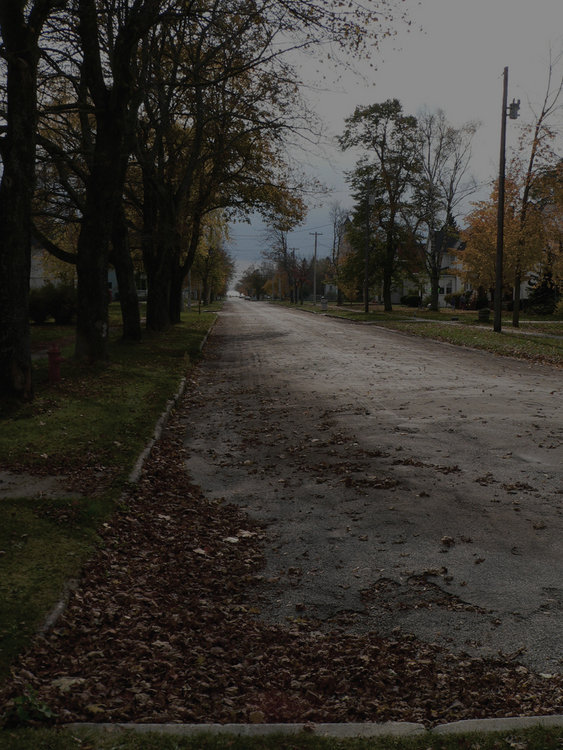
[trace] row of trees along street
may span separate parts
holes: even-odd
[[[443,111],[421,113],[416,117],[404,113],[400,101],[395,99],[368,106],[359,106],[346,121],[346,128],[340,139],[341,148],[361,154],[348,179],[356,203],[350,214],[336,204],[332,210],[333,242],[331,256],[319,261],[316,271],[324,281],[333,284],[350,299],[363,298],[367,313],[369,296],[381,288],[385,310],[391,311],[391,290],[407,279],[418,295],[421,284],[430,284],[430,308],[438,311],[440,283],[445,256],[459,248],[460,276],[475,289],[494,296],[498,194],[496,182],[489,198],[475,203],[464,219],[465,227],[462,231],[460,213],[479,186],[470,174],[472,143],[479,124],[472,122],[456,127],[449,123]],[[552,125],[555,114],[561,110],[562,79],[555,74],[562,61],[561,55],[550,63],[545,95],[533,123],[522,128],[518,146],[509,162],[505,199],[509,210],[505,215],[504,238],[505,259],[502,294],[513,300],[513,325],[519,325],[520,285],[528,273],[535,272],[536,286],[551,286],[552,300],[563,283],[563,162],[554,147],[558,132]],[[297,302],[305,285],[311,294],[313,265],[287,246],[287,226],[276,219],[270,227],[264,265],[250,268],[239,284],[240,290],[256,296],[281,293]]]
[[[287,55],[293,51],[309,54],[340,51],[345,55],[361,55],[404,16],[394,12],[394,0],[351,2],[353,12],[332,0],[116,0],[15,0],[0,4],[0,152],[2,163],[0,198],[0,390],[29,400],[32,396],[28,300],[32,240],[64,262],[75,266],[78,292],[76,356],[92,362],[107,357],[108,325],[108,267],[112,263],[118,279],[124,336],[135,341],[142,335],[134,273],[141,263],[148,279],[147,328],[160,332],[179,320],[182,289],[209,226],[258,211],[270,221],[295,223],[304,216],[303,192],[307,184],[288,159],[287,144],[312,133],[317,125],[301,97],[301,82]]]

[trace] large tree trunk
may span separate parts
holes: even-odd
[[[159,332],[165,331],[169,329],[171,325],[170,313],[171,273],[170,264],[161,262],[152,274],[147,273],[148,283],[147,312],[146,317],[146,326],[148,330]]]
[[[160,229],[163,225],[162,218],[162,206],[156,214],[151,211],[145,214],[145,219],[156,220],[157,225],[144,223],[144,238],[143,250],[145,269],[147,276],[148,291],[146,317],[146,329],[154,331],[166,331],[172,324],[170,313],[173,272],[173,263],[174,251]]]
[[[430,252],[428,260],[430,285],[431,286],[430,295],[430,309],[435,312],[439,311],[439,287],[444,246],[445,241],[444,236],[445,232],[440,231],[430,228]]]
[[[520,269],[517,269],[515,273],[514,290],[513,310],[512,323],[513,327],[519,328],[520,308],[520,303],[521,293],[520,289],[521,285],[521,276]]]
[[[384,309],[387,313],[392,311],[392,303],[391,299],[392,281],[395,257],[394,230],[389,230],[387,234],[386,248],[386,252],[384,264],[383,293]]]
[[[434,264],[431,269],[430,282],[431,282],[430,305],[430,309],[434,311],[439,311],[439,288],[440,270]]]
[[[7,131],[2,144],[3,169],[0,190],[0,393],[30,401],[33,395],[29,319],[29,284],[31,257],[31,209],[35,178],[35,152],[37,111],[36,78],[38,53],[35,29],[29,29],[20,20],[21,11],[7,4],[1,11],[0,17],[4,48],[3,55],[7,60]]]
[[[208,275],[204,274],[202,281],[202,290],[201,295],[203,304],[208,306],[209,302],[209,288]]]
[[[116,273],[119,290],[119,300],[122,314],[123,332],[123,339],[129,341],[138,341],[142,338],[138,296],[135,281],[134,268],[129,246],[129,235],[124,212],[122,204],[120,205],[114,218],[112,237],[112,243],[113,251],[111,257]]]
[[[95,158],[87,185],[86,200],[77,247],[77,268],[78,288],[76,357],[91,362],[108,358],[108,305],[109,301],[108,278],[109,252],[116,208],[121,202],[124,176],[123,159],[123,128],[118,118],[111,118],[106,115],[103,123],[99,117]]]
[[[177,324],[181,322],[181,314],[183,307],[183,298],[182,300],[184,276],[181,268],[176,268],[172,274],[170,292],[170,307],[169,312],[170,316],[170,320],[173,325]]]
[[[104,230],[98,223],[95,216],[84,216],[78,244],[77,261],[77,319],[75,357],[90,362],[106,359],[108,355],[108,304],[109,300],[108,285],[108,253],[109,229]]]

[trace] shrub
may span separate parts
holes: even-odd
[[[479,287],[478,290],[471,292],[466,292],[467,302],[467,308],[473,310],[477,310],[489,307],[490,303],[487,295],[483,287]]]
[[[76,290],[71,285],[60,285],[55,288],[55,292],[52,299],[52,305],[51,312],[57,324],[62,325],[70,324],[76,312]]]
[[[60,325],[65,325],[71,323],[76,311],[76,290],[70,285],[63,284],[55,285],[50,282],[38,289],[34,289],[30,291],[29,300],[29,310],[30,318],[36,323],[40,324],[45,322],[49,317],[53,317],[56,323]]]
[[[29,314],[32,321],[37,324],[41,324],[45,322],[50,315],[49,290],[46,285],[45,287],[31,289],[29,295]]]
[[[444,299],[447,304],[451,304],[455,309],[465,309],[468,305],[468,299],[471,295],[471,293],[461,292],[457,292],[450,294],[446,294]]]
[[[520,311],[526,311],[530,309],[530,301],[526,298],[521,298],[520,301],[520,308],[519,306]],[[514,310],[514,300],[510,300],[506,305],[506,308],[509,312]]]
[[[541,276],[528,282],[530,289],[529,298],[530,310],[534,313],[540,315],[551,315],[555,310],[560,296],[551,270],[546,268]]]
[[[413,294],[402,296],[399,302],[403,305],[410,307],[419,307],[421,303],[421,299],[419,295]]]

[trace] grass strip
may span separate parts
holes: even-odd
[[[479,323],[476,311],[416,311],[406,308],[398,308],[388,313],[381,310],[375,310],[366,315],[361,309],[330,307],[329,312],[331,316],[359,322],[369,323],[416,336],[482,350],[501,356],[507,356],[559,367],[563,366],[563,321],[552,319],[523,320],[519,329],[512,329],[511,318],[507,313],[503,322],[503,329],[501,333],[497,333],[492,330],[492,323]],[[320,313],[320,308],[307,305],[297,308]]]
[[[454,345],[474,348],[489,352],[497,355],[513,357],[550,365],[563,366],[563,339],[547,336],[537,337],[505,331],[499,334],[488,329],[437,323],[424,323],[420,324],[404,321],[387,321],[382,324],[387,328],[403,332],[420,337],[446,342]]]
[[[23,648],[58,600],[67,582],[76,576],[97,541],[96,530],[116,507],[136,459],[152,435],[155,423],[183,377],[198,358],[202,341],[216,318],[215,312],[184,313],[182,323],[163,334],[146,333],[140,344],[125,344],[119,340],[120,331],[115,327],[109,344],[110,356],[108,362],[89,367],[72,359],[72,329],[53,325],[32,328],[34,350],[43,351],[53,343],[60,343],[64,356],[59,384],[49,385],[46,360],[43,356],[34,363],[36,398],[31,404],[0,403],[0,470],[25,475],[27,488],[21,497],[1,497],[3,522],[0,529],[0,678],[8,673],[10,663]],[[40,479],[54,476],[61,480],[56,490],[47,492]]]
[[[296,735],[273,735],[258,737],[204,734],[188,737],[155,733],[139,734],[129,731],[111,732],[68,729],[25,729],[0,732],[0,750],[105,750],[516,750],[558,750],[563,742],[563,728],[547,728],[535,727],[531,729],[489,734],[481,733],[462,735],[438,736],[428,733],[415,738],[400,738],[394,737],[343,739],[318,737],[304,733]]]

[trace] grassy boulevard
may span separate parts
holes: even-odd
[[[372,306],[368,315],[364,313],[362,304],[347,305],[340,307],[330,303],[326,314],[359,323],[372,324],[417,336],[487,351],[497,355],[513,357],[558,367],[563,366],[563,320],[551,316],[539,317],[522,314],[519,329],[513,329],[511,313],[503,313],[502,334],[494,333],[492,322],[486,323],[479,322],[476,311],[441,310],[439,313],[397,306],[392,313],[384,313],[382,306]],[[305,304],[296,308],[322,314],[320,305]]]
[[[31,404],[15,406],[0,402],[0,478],[7,486],[15,474],[28,485],[20,494],[2,495],[3,517],[0,533],[0,680],[9,674],[11,663],[25,647],[98,544],[98,531],[119,505],[135,461],[152,435],[157,419],[199,357],[201,344],[216,318],[218,306],[201,312],[184,313],[183,322],[161,337],[147,334],[140,345],[125,345],[119,341],[119,310],[114,306],[110,361],[93,369],[80,366],[72,358],[73,330],[48,324],[31,328],[35,358],[36,400]],[[0,730],[0,748],[28,750],[42,748],[66,750],[72,748],[175,749],[267,748],[271,750],[392,749],[463,748],[483,750],[509,748],[540,750],[563,747],[563,729],[536,729],[493,735],[391,739],[335,740],[308,735],[253,738],[213,737],[186,738],[157,735],[107,734],[91,731],[21,726]],[[563,322],[522,324],[522,334],[504,333],[499,337],[486,326],[477,327],[475,313],[458,313],[459,321],[451,321],[452,313],[434,315],[403,310],[388,315],[376,311],[367,317],[354,308],[329,312],[358,321],[367,321],[402,331],[561,367],[563,358],[563,332]],[[31,692],[19,701],[21,724],[49,722],[49,708],[35,700]],[[52,343],[60,345],[64,359],[61,366],[61,381],[49,385],[46,352]]]

